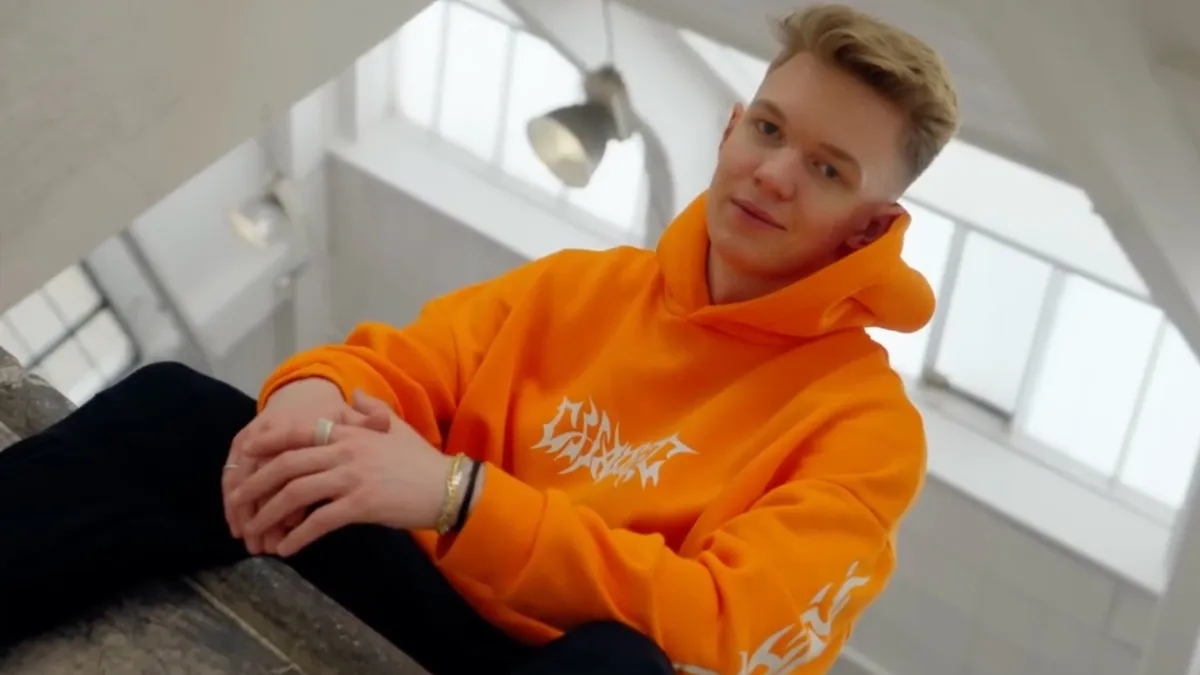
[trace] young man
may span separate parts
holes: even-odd
[[[279,556],[436,673],[490,672],[823,673],[833,664],[855,618],[880,593],[894,565],[893,533],[923,481],[923,425],[883,352],[863,331],[868,325],[913,332],[934,310],[931,288],[899,259],[908,218],[896,200],[953,135],[957,122],[955,95],[940,59],[917,39],[845,7],[824,5],[794,14],[781,25],[784,47],[750,106],[732,111],[710,189],[677,217],[655,251],[563,252],[435,301],[407,328],[363,324],[342,344],[299,354],[274,372],[256,402],[176,365],[148,366],[47,432],[0,455],[0,643],[143,576],[226,563],[250,553]]]

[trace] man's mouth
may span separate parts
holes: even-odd
[[[747,201],[735,198],[732,198],[732,203],[747,216],[751,219],[760,223],[765,226],[781,230],[785,230],[784,226],[773,218],[766,211]]]

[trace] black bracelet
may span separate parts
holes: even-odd
[[[464,526],[468,516],[471,502],[483,464],[483,462],[476,460],[472,460],[473,462],[466,488],[465,495],[454,523],[450,530],[452,533],[459,533]]]

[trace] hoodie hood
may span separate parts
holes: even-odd
[[[912,220],[907,214],[898,219],[882,238],[818,272],[766,296],[743,302],[715,305],[710,302],[707,281],[708,236],[706,218],[707,192],[692,202],[668,227],[657,248],[657,256],[665,284],[667,309],[689,321],[746,337],[809,339],[845,329],[874,327],[911,333],[923,327],[932,317],[935,305],[933,291],[924,277],[901,260],[903,238]]]

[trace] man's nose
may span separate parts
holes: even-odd
[[[791,199],[795,192],[795,185],[796,167],[799,159],[796,152],[789,149],[772,152],[766,156],[755,171],[755,181],[759,187],[774,197],[783,200]]]

